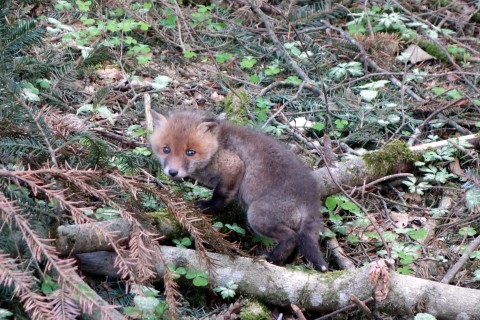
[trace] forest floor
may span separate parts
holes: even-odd
[[[209,190],[190,182],[174,183],[164,176],[149,148],[149,108],[165,112],[180,109],[204,110],[218,114],[225,113],[228,121],[260,130],[287,143],[311,168],[318,169],[337,160],[347,160],[401,141],[410,149],[439,141],[450,141],[442,146],[418,152],[418,158],[404,167],[389,169],[384,180],[362,185],[345,185],[346,194],[329,195],[324,202],[325,238],[335,238],[353,265],[359,267],[380,259],[389,259],[398,273],[480,290],[480,188],[478,140],[461,140],[480,131],[480,2],[474,1],[443,0],[358,2],[354,1],[274,1],[233,0],[226,2],[127,1],[23,2],[2,0],[0,30],[0,53],[3,87],[0,91],[0,219],[13,227],[10,231],[1,230],[2,253],[16,259],[15,266],[42,286],[49,282],[44,273],[54,268],[61,279],[69,270],[43,239],[55,237],[57,225],[90,222],[120,217],[136,223],[129,245],[114,249],[126,259],[116,262],[130,285],[148,283],[155,277],[150,254],[157,242],[152,227],[143,229],[144,221],[172,214],[184,228],[162,243],[232,254],[262,255],[272,243],[253,234],[239,209],[231,205],[220,215],[207,218],[192,210],[191,201],[210,196]],[[231,314],[242,311],[232,296],[222,299],[211,291],[200,299],[194,293],[197,288],[205,286],[202,273],[190,275],[194,280],[190,287],[179,289],[166,274],[166,300],[159,299],[185,317],[200,318],[214,315],[232,304]],[[97,291],[112,303],[134,305],[133,296],[125,297],[124,283],[115,281]],[[294,319],[298,314],[268,305],[273,318]],[[0,309],[22,313],[20,305],[0,301]],[[456,272],[447,274],[472,242],[467,255]],[[21,248],[12,240],[17,230],[28,245]],[[322,240],[322,248],[331,261],[331,269],[339,269]],[[290,268],[306,270],[305,262],[300,257]],[[94,277],[89,282],[93,288],[103,286]],[[12,293],[21,299],[23,292]],[[175,296],[181,304],[175,308]],[[33,268],[27,261],[37,261]]]

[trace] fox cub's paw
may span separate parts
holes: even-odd
[[[211,213],[215,211],[214,208],[213,206],[212,208],[212,202],[209,200],[198,200],[194,202],[194,207],[199,210],[206,213]]]

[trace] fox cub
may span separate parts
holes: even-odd
[[[175,112],[167,116],[152,111],[154,131],[151,137],[151,145],[154,152],[158,157],[166,175],[174,179],[189,177],[197,180],[202,184],[214,189],[212,199],[197,201],[195,205],[207,213],[221,209],[236,197],[247,210],[248,223],[256,233],[277,241],[277,245],[267,256],[267,261],[280,265],[295,257],[297,250],[320,271],[325,272],[328,268],[319,247],[318,238],[322,223],[319,211],[320,205],[318,186],[309,169],[300,162],[294,154],[275,140],[261,133],[220,121],[206,113],[185,111]]]

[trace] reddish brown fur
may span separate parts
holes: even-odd
[[[326,271],[327,267],[318,244],[318,236],[321,226],[321,218],[319,213],[320,203],[318,196],[318,186],[307,168],[288,150],[273,139],[263,134],[244,128],[217,121],[214,117],[202,113],[182,111],[174,113],[167,117],[152,111],[154,131],[151,137],[152,148],[159,158],[166,174],[174,178],[192,177],[207,186],[215,188],[211,200],[196,202],[197,206],[207,211],[215,211],[221,209],[236,196],[247,209],[247,218],[250,225],[257,233],[276,240],[278,244],[267,257],[268,261],[278,264],[282,264],[294,255],[298,246],[303,255],[312,262],[317,270]]]

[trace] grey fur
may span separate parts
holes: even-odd
[[[314,265],[315,269],[325,272],[328,268],[319,247],[318,238],[322,224],[319,209],[321,205],[318,186],[310,171],[291,151],[274,139],[261,133],[242,127],[218,121],[214,121],[196,112],[183,111],[171,114],[167,120],[187,126],[204,126],[207,120],[210,132],[218,140],[218,149],[208,165],[188,173],[189,176],[197,179],[202,183],[215,189],[211,200],[197,202],[198,206],[206,211],[219,210],[231,201],[236,195],[238,199],[247,210],[247,221],[255,232],[263,236],[276,240],[278,244],[268,255],[267,260],[276,264],[283,264],[295,255],[297,249]],[[179,136],[188,131],[175,129]],[[179,140],[188,139],[188,134],[180,136]]]

